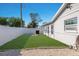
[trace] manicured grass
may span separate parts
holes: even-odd
[[[44,47],[59,47],[57,48],[62,47],[63,48],[68,46],[64,44],[54,39],[53,39],[41,34],[40,35],[36,35],[36,36],[24,34],[24,35],[21,36],[17,38],[16,39],[9,42],[1,46],[0,47],[1,50],[10,49],[18,49],[27,48],[31,48]]]

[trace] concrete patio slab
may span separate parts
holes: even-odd
[[[3,52],[0,52],[0,56],[79,56],[79,50],[76,51],[72,49],[67,49],[69,48],[65,49],[21,49],[23,50],[14,49]]]

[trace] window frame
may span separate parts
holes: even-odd
[[[54,27],[55,26],[51,25],[51,34],[55,33],[52,31],[54,31]]]
[[[73,17],[74,18],[66,19],[66,20],[64,20],[64,31],[66,31],[66,32],[77,32],[78,29],[77,30],[78,18],[77,17]],[[77,20],[74,22],[74,20]],[[68,27],[71,27],[70,29]],[[68,23],[68,21],[70,22]],[[72,29],[74,29],[72,30]],[[66,22],[66,23],[65,22]],[[68,27],[67,27],[68,26]],[[72,27],[71,26],[72,26]],[[67,29],[68,28],[68,29]],[[69,30],[68,29],[69,29]]]

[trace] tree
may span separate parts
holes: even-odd
[[[24,21],[19,18],[12,17],[8,19],[8,22],[9,26],[14,27],[23,27],[24,25]]]
[[[27,27],[30,28],[34,28],[38,27],[38,25],[35,20],[31,22],[30,22]]]
[[[0,17],[0,25],[5,25],[13,27],[24,27],[25,24],[24,21],[19,18],[13,17]]]
[[[7,20],[8,19],[4,17],[0,17],[0,25],[7,25],[8,24]]]
[[[34,28],[38,27],[38,25],[41,20],[41,19],[38,13],[30,13],[31,21],[28,25],[27,27],[30,28]]]

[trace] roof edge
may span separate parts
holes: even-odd
[[[61,13],[66,7],[68,3],[63,3],[59,9],[53,17],[51,22],[48,23],[42,26],[48,25],[52,23],[54,23]]]

